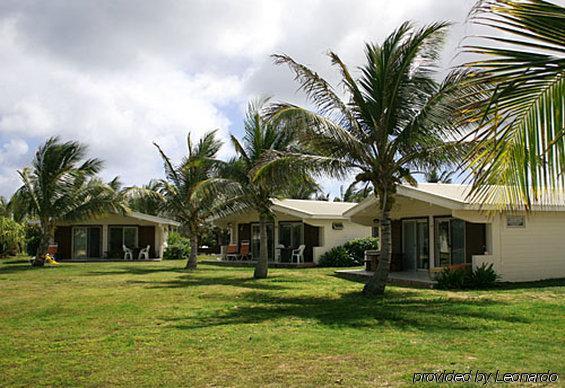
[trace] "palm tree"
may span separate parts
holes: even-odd
[[[431,183],[452,183],[452,176],[454,175],[455,171],[449,170],[441,170],[437,168],[433,168],[433,169],[426,173],[425,172],[425,176],[426,182]]]
[[[260,236],[259,258],[254,271],[254,278],[266,278],[268,274],[268,256],[267,223],[273,220],[273,214],[271,208],[273,204],[272,199],[278,197],[283,197],[289,187],[298,185],[309,178],[301,169],[289,169],[283,166],[277,169],[267,169],[260,171],[269,152],[285,152],[296,150],[296,143],[294,134],[290,131],[283,131],[272,122],[265,120],[261,112],[268,100],[263,99],[249,104],[244,122],[244,135],[241,141],[231,134],[231,140],[236,152],[237,156],[228,161],[223,168],[222,175],[234,182],[240,187],[241,194],[236,198],[242,206],[254,210],[259,214]]]
[[[36,254],[34,265],[42,267],[49,244],[53,242],[56,223],[61,221],[74,222],[111,212],[124,213],[127,209],[116,189],[119,185],[117,178],[107,184],[95,176],[102,168],[102,162],[98,159],[85,159],[86,147],[76,141],[62,142],[56,137],[52,137],[38,148],[31,166],[18,171],[23,184],[15,193],[11,201],[17,209],[25,215],[37,219],[41,228],[41,239]]]
[[[365,285],[364,292],[369,295],[383,295],[391,261],[391,228],[390,213],[398,183],[416,184],[413,173],[441,165],[449,165],[460,159],[462,146],[455,140],[459,132],[454,122],[458,96],[456,85],[460,78],[459,74],[451,74],[439,85],[434,79],[438,59],[448,23],[435,23],[417,30],[409,23],[404,23],[381,44],[365,44],[366,63],[359,69],[360,74],[356,79],[335,52],[328,53],[332,63],[339,70],[345,101],[331,85],[316,73],[285,55],[274,55],[275,63],[288,65],[317,111],[286,103],[274,104],[270,114],[273,119],[299,130],[301,141],[311,149],[317,151],[318,155],[289,154],[273,156],[270,164],[293,163],[299,166],[310,166],[340,176],[351,170],[357,171],[355,182],[371,183],[380,208],[381,254],[378,267],[374,275]]]
[[[334,197],[334,202],[360,202],[367,197],[374,191],[369,182],[362,185],[362,187],[358,188],[359,182],[356,181],[352,183],[344,190],[344,186],[340,186],[340,196],[335,198]]]
[[[466,51],[479,55],[479,60],[464,65],[477,74],[466,82],[469,87],[482,87],[483,91],[475,103],[465,107],[470,119],[479,123],[472,136],[480,141],[471,154],[468,161],[473,173],[473,194],[484,200],[493,200],[500,190],[490,190],[493,184],[504,185],[505,189],[503,203],[518,203],[530,208],[532,201],[551,200],[555,189],[565,189],[565,115],[563,111],[565,104],[565,8],[560,5],[541,0],[512,1],[508,0],[482,0],[477,3],[471,14],[471,18],[475,23],[492,29],[492,35],[483,38],[478,45],[468,45]]]
[[[159,215],[162,209],[163,203],[163,199],[159,192],[159,180],[151,179],[148,183],[140,187],[134,186],[123,189],[123,193],[131,210],[155,216]]]
[[[198,236],[206,226],[209,219],[219,214],[221,210],[226,208],[228,204],[226,197],[230,192],[230,185],[216,178],[216,171],[220,162],[216,157],[222,145],[221,141],[216,138],[217,130],[206,133],[195,145],[192,141],[190,132],[187,137],[187,143],[188,153],[178,164],[174,164],[171,160],[158,145],[154,143],[163,159],[166,178],[158,181],[157,185],[159,194],[162,198],[161,211],[181,223],[181,229],[187,234],[191,241],[191,251],[185,269],[197,269]]]
[[[9,203],[5,198],[4,196],[0,196],[0,217],[12,218],[12,212],[10,208]]]

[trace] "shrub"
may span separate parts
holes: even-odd
[[[325,253],[320,257],[318,265],[324,267],[343,267],[356,266],[361,265],[350,253],[344,246],[338,246],[331,249]]]
[[[483,263],[483,264],[472,271],[458,268],[456,269],[444,268],[442,272],[440,272],[436,279],[438,283],[437,287],[441,289],[478,289],[492,287],[499,278],[499,276],[493,268],[492,264]]]
[[[475,288],[488,288],[493,286],[494,284],[500,277],[493,268],[493,264],[488,264],[484,263],[475,269],[468,277],[468,282],[470,287]]]
[[[437,288],[442,289],[461,289],[465,288],[466,284],[467,270],[459,268],[457,269],[451,269],[447,267],[440,272],[436,278],[437,282]]]
[[[25,243],[25,231],[23,226],[10,218],[4,217],[0,217],[0,257],[19,254],[22,250]]]
[[[26,253],[30,256],[35,256],[40,243],[41,237],[41,229],[39,225],[35,224],[27,223],[25,226],[25,243]]]
[[[167,247],[164,252],[163,257],[164,260],[187,259],[189,257],[191,250],[190,240],[177,232],[170,232],[167,241]]]
[[[367,238],[357,239],[346,242],[343,246],[355,260],[360,264],[357,265],[362,265],[364,260],[364,252],[367,250],[374,250],[379,249],[379,238],[369,237]]]

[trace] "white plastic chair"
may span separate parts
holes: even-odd
[[[147,247],[143,249],[141,249],[138,256],[138,260],[140,260],[143,258],[146,260],[150,259],[149,258],[149,253],[150,245],[147,245]]]
[[[132,250],[128,248],[124,245],[123,246],[124,256],[124,260],[133,260],[133,254]]]
[[[297,263],[304,262],[304,255],[303,255],[305,248],[305,244],[304,246],[303,244],[299,246],[299,248],[292,251],[291,262],[294,262],[295,258]]]

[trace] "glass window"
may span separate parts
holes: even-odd
[[[465,222],[461,220],[457,219],[451,219],[451,239],[452,253],[451,264],[463,264],[465,261]]]
[[[123,230],[123,237],[124,245],[129,248],[137,248],[137,227],[124,227]]]
[[[74,227],[73,230],[73,258],[87,258],[87,249],[88,245],[87,234],[87,228],[83,227]]]

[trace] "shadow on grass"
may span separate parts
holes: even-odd
[[[417,291],[395,289],[388,292],[384,298],[378,300],[367,298],[357,292],[344,294],[336,298],[321,296],[296,296],[255,291],[240,295],[234,300],[237,305],[229,309],[216,310],[206,316],[164,317],[164,321],[172,322],[176,329],[188,330],[225,325],[252,324],[290,319],[287,324],[293,325],[292,319],[301,319],[300,326],[311,320],[330,327],[373,328],[392,326],[403,329],[410,328],[431,331],[459,331],[494,330],[500,323],[527,324],[531,322],[529,318],[503,308],[506,303],[483,298],[466,299],[460,298],[446,298],[424,295]],[[218,295],[217,300],[225,300],[225,295]]]
[[[132,280],[127,282],[129,284],[142,285],[148,288],[160,289],[167,288],[181,288],[205,286],[222,286],[237,287],[256,290],[284,290],[288,288],[278,284],[284,281],[275,277],[271,278],[268,282],[259,281],[248,277],[232,277],[226,276],[208,277],[195,273],[185,275],[171,280],[141,281]]]
[[[565,278],[561,278],[559,279],[553,279],[537,281],[529,282],[520,282],[514,283],[506,282],[496,283],[494,287],[490,288],[493,290],[508,290],[531,289],[537,289],[555,287],[565,287]]]

